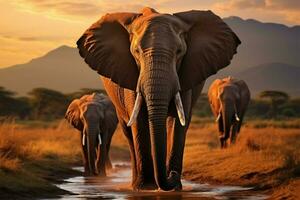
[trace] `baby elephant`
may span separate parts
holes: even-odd
[[[250,100],[250,92],[248,87],[244,81],[229,77],[222,79],[216,79],[211,85],[208,91],[208,96],[212,111],[215,117],[218,124],[219,132],[219,137],[221,145],[221,148],[225,148],[227,139],[230,137],[230,143],[234,143],[237,135],[240,131],[244,115]]]
[[[118,121],[114,106],[113,105],[107,96],[99,93],[94,93],[90,95],[85,95],[78,99],[73,100],[69,106],[66,112],[65,117],[70,124],[81,132],[81,136],[82,140],[81,145],[83,154],[83,158],[85,173],[87,175],[95,175],[106,176],[106,168],[112,168],[111,162],[109,156],[109,151],[112,137],[115,130],[117,126]]]

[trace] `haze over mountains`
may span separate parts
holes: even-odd
[[[238,17],[231,17],[223,19],[236,33],[242,42],[238,49],[238,54],[235,55],[231,65],[208,79],[204,91],[206,91],[211,81],[217,77],[224,77],[228,75],[244,79],[248,84],[254,97],[259,92],[265,90],[280,90],[288,92],[292,96],[300,96],[300,92],[298,80],[300,76],[300,26],[288,27],[284,25],[271,23],[262,23],[253,19],[245,20]],[[36,87],[45,87],[61,91],[66,93],[75,91],[81,88],[102,88],[102,84],[96,72],[90,69],[79,55],[76,48],[66,46],[62,46],[53,50],[41,57],[34,59],[27,63],[0,69],[0,85],[10,90],[16,91],[20,95],[26,95],[27,92]]]

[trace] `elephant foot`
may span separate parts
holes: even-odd
[[[111,170],[113,167],[111,162],[107,162],[106,161],[105,166],[107,170]]]
[[[225,149],[227,147],[227,143],[225,139],[224,138],[220,138],[221,149]]]
[[[134,191],[149,190],[155,190],[159,188],[157,186],[155,182],[156,181],[146,182],[142,180],[138,180],[133,184],[132,185]]]
[[[83,174],[83,176],[88,177],[95,176],[99,175],[97,173],[93,173],[89,171],[85,171]]]
[[[181,180],[176,187],[173,189],[176,191],[182,191],[182,185]]]
[[[107,176],[106,173],[100,173],[96,176],[102,177],[106,177]]]

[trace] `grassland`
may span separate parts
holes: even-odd
[[[256,120],[248,122],[242,130],[235,145],[225,149],[220,150],[216,124],[209,123],[200,119],[196,119],[190,128],[188,133],[184,161],[184,177],[188,179],[200,182],[208,182],[218,184],[238,185],[251,186],[258,190],[262,190],[270,195],[279,199],[284,197],[291,198],[296,197],[300,198],[300,186],[300,130],[297,126],[299,125],[299,120],[293,120],[286,122],[282,122],[266,120],[258,121]]]
[[[245,124],[235,146],[220,151],[215,125],[211,119],[203,119],[195,118],[188,132],[185,151],[184,164],[184,178],[199,182],[208,182],[216,184],[241,185],[250,186],[267,193],[274,198],[291,198],[295,196],[300,196],[297,192],[300,188],[300,131],[299,126],[300,120],[290,120],[286,122],[263,120],[253,120]],[[6,122],[0,126],[0,198],[11,197],[52,197],[66,192],[54,186],[53,183],[59,181],[66,177],[79,174],[71,169],[72,166],[81,164],[81,155],[79,145],[80,139],[75,130],[62,121],[52,123],[36,122]],[[113,145],[111,153],[113,158],[128,160],[128,146],[119,128],[113,139]]]
[[[73,165],[79,162],[80,158],[80,150],[75,143],[78,143],[77,137],[74,137],[74,131],[67,127],[64,123],[56,124],[56,127],[44,127],[20,124],[16,124],[15,122],[6,122],[0,126],[0,198],[27,198],[32,198],[37,196],[42,197],[50,197],[61,194],[66,192],[56,187],[52,184],[54,181],[58,181],[62,178],[76,174],[77,172],[70,169],[70,165]]]

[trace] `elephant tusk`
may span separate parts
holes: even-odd
[[[177,111],[178,116],[181,124],[183,126],[185,126],[185,116],[183,107],[181,97],[180,98],[180,94],[178,91],[175,96],[175,103]]]
[[[219,113],[215,121],[216,122],[218,122],[221,116],[221,113]]]
[[[142,96],[140,92],[138,92],[137,95],[134,106],[133,111],[130,118],[129,122],[127,124],[128,127],[132,125],[135,122],[140,110],[142,103],[143,99],[142,101]]]
[[[103,144],[102,143],[100,132],[98,135],[99,145]]]
[[[235,117],[236,121],[238,121],[239,123],[240,119],[238,116],[237,112],[237,108],[235,104],[234,105],[235,113]]]
[[[235,117],[236,121],[240,121],[240,119],[237,114],[238,113],[235,113]]]
[[[85,137],[86,137],[84,133],[82,136],[82,145],[85,146]]]

